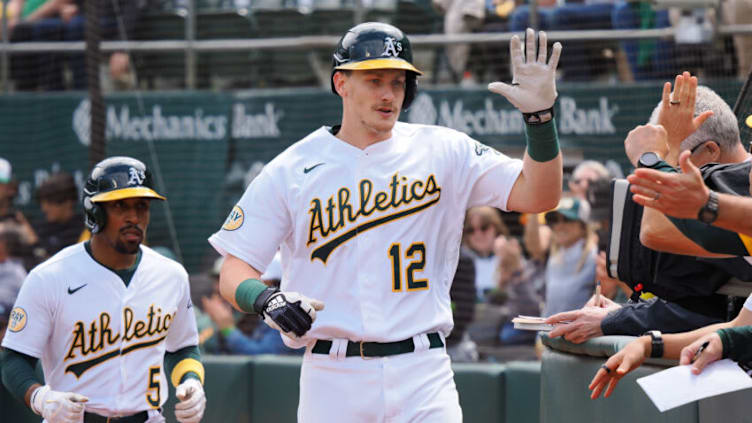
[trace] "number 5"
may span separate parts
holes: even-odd
[[[428,289],[428,279],[415,279],[415,272],[419,272],[423,270],[425,266],[426,256],[426,252],[425,245],[421,242],[414,243],[406,250],[406,259],[413,259],[418,253],[420,257],[412,261],[408,266],[405,272],[407,283],[407,291],[411,291],[424,290]],[[393,292],[400,292],[402,289],[402,273],[400,247],[399,242],[391,245],[388,253],[390,257],[392,265]]]
[[[149,368],[149,381],[146,395],[146,399],[150,406],[154,409],[159,408],[160,404],[160,378],[161,366],[153,366]]]

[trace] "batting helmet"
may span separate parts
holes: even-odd
[[[333,68],[331,76],[331,88],[334,93],[338,94],[334,86],[333,76],[339,70],[399,69],[406,71],[406,88],[402,109],[407,109],[415,97],[417,89],[417,75],[423,74],[412,63],[412,51],[409,40],[400,29],[388,24],[375,22],[369,22],[360,24],[350,29],[340,40],[333,55]]]
[[[156,192],[152,187],[151,175],[144,163],[134,158],[120,156],[106,159],[95,165],[88,178],[85,185],[83,203],[85,214],[85,223],[88,229],[94,234],[98,233],[106,226],[106,212],[96,203],[112,201],[128,198],[149,198],[165,200],[165,198]]]

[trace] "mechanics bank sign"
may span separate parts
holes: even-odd
[[[447,100],[435,101],[429,93],[421,93],[415,99],[408,112],[408,122],[445,126],[473,135],[510,135],[523,134],[524,125],[521,114],[515,109],[502,109],[497,106],[503,99],[484,98],[483,107],[471,109],[460,99],[451,102]],[[559,104],[557,118],[559,134],[594,135],[617,133],[612,119],[618,111],[618,106],[609,104],[609,98],[602,96],[598,98],[598,107],[588,108],[578,107],[576,100],[572,97],[560,96],[558,100]]]
[[[266,102],[261,113],[250,113],[243,103],[233,103],[231,117],[226,114],[217,114],[207,113],[200,107],[195,107],[188,113],[166,113],[158,103],[140,113],[127,104],[117,106],[109,105],[106,110],[106,140],[149,141],[164,141],[187,140],[210,141],[225,139],[229,134],[234,138],[242,139],[257,138],[277,138],[281,136],[279,124],[284,112],[276,109],[274,103]],[[91,108],[89,100],[85,99],[79,103],[73,114],[72,121],[73,129],[82,145],[90,145],[90,112]]]

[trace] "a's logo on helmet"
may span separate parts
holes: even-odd
[[[128,184],[131,185],[142,185],[143,182],[145,178],[145,172],[132,167],[129,170],[129,177]]]
[[[385,37],[384,44],[385,47],[382,56],[386,56],[397,57],[402,50],[402,46],[400,41],[398,41],[393,37]]]

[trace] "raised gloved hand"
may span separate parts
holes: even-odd
[[[296,292],[284,292],[280,291],[276,288],[268,288],[259,296],[254,305],[255,310],[262,315],[263,320],[266,324],[292,338],[302,337],[310,328],[316,317],[316,311],[324,309],[324,303],[318,300],[308,298]]]
[[[45,419],[47,423],[79,423],[83,420],[84,410],[84,403],[88,401],[88,398],[80,394],[69,392],[62,392],[51,390],[50,385],[45,385],[36,389],[32,394],[30,403],[32,411],[41,416]]]
[[[200,422],[205,410],[206,404],[206,399],[204,390],[200,381],[194,378],[189,378],[176,387],[176,396],[179,401],[175,406],[175,416],[179,423],[196,423]]]
[[[538,35],[538,46],[536,50],[536,37],[533,29],[529,28],[526,31],[525,42],[526,46],[524,54],[521,41],[517,35],[513,36],[510,42],[510,52],[513,75],[513,80],[511,85],[501,82],[493,82],[488,85],[489,90],[502,95],[523,113],[531,113],[543,111],[553,107],[557,94],[555,82],[555,74],[562,48],[559,42],[554,43],[550,60],[546,63],[547,55],[547,37],[545,32],[540,31]]]

